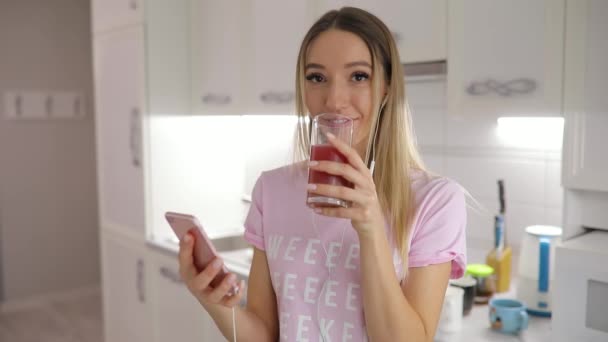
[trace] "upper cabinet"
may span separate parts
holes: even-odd
[[[246,106],[242,111],[246,114],[292,114],[295,110],[295,81],[297,58],[301,41],[314,20],[314,10],[310,1],[304,0],[287,1],[281,0],[272,0],[260,1],[255,0],[248,2],[250,14],[244,36],[248,50],[247,57],[243,62],[248,68],[247,92],[248,98]]]
[[[252,65],[252,56],[246,52],[243,46],[244,40],[241,33],[245,30],[244,23],[243,0],[194,0],[192,10],[192,92],[192,108],[195,114],[239,114],[243,109],[243,73],[248,65]]]
[[[565,0],[544,0],[532,1],[524,0],[502,1],[472,0],[450,0],[448,4],[448,114],[458,117],[475,116],[561,116],[561,108],[564,41],[564,22]]]
[[[398,47],[400,58],[403,63],[422,62],[445,60],[447,56],[447,0],[350,0],[346,5],[357,7],[367,10],[376,15],[387,25],[393,34]]]
[[[608,87],[608,39],[606,34],[608,30],[608,2],[601,0],[571,0],[567,2],[564,98],[565,136],[564,134],[562,181],[565,188],[598,191],[608,191],[608,154],[606,150],[608,139],[606,132],[608,128],[608,97],[605,92]]]
[[[100,32],[118,28],[142,23],[143,19],[143,0],[93,0],[91,3],[93,32]]]

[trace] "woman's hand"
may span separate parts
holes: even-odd
[[[194,239],[191,234],[186,234],[184,238],[180,243],[179,258],[179,270],[181,278],[186,284],[189,290],[199,301],[203,306],[212,305],[222,305],[226,307],[234,307],[239,303],[245,289],[245,283],[242,279],[238,288],[238,293],[233,295],[229,295],[233,285],[238,281],[234,274],[230,273],[223,279],[220,285],[214,288],[209,285],[218,274],[222,267],[223,263],[221,259],[217,258],[202,271],[198,272],[193,262],[193,253]]]
[[[372,232],[376,229],[384,228],[385,221],[379,201],[371,172],[354,149],[328,133],[329,142],[342,154],[347,158],[348,163],[342,163],[330,161],[313,161],[309,163],[309,169],[343,177],[354,185],[354,189],[341,186],[322,184],[309,184],[308,191],[317,194],[342,199],[351,203],[350,208],[316,208],[315,212],[322,215],[350,219],[353,226],[360,235]]]

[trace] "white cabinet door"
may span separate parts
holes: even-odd
[[[246,65],[250,68],[249,79],[250,98],[244,112],[248,114],[290,114],[295,112],[295,77],[298,51],[302,40],[308,29],[312,24],[313,9],[309,1],[303,0],[290,1],[276,0],[258,1],[254,0],[250,2],[251,10],[249,31],[246,35],[251,51]]]
[[[192,64],[193,89],[192,98],[193,109],[196,114],[238,114],[242,107],[243,72],[246,66],[255,69],[256,65],[251,63],[251,56],[244,53],[243,44],[243,32],[245,28],[243,24],[243,0],[226,0],[222,1],[210,0],[194,0],[193,4],[192,17],[192,47],[193,51]]]
[[[177,256],[160,251],[151,251],[151,260],[152,264],[150,277],[153,287],[155,306],[153,322],[156,332],[156,341],[224,341],[225,339],[211,318],[194,296],[190,293],[180,277]]]
[[[349,5],[364,9],[374,14],[387,25],[393,34],[399,50],[401,61],[405,63],[443,60],[447,59],[447,0],[351,0]]]
[[[143,242],[132,242],[127,236],[107,230],[102,230],[101,238],[103,309],[105,342],[145,342],[152,341],[152,333],[150,315],[150,309],[153,305],[150,299],[147,283],[146,254]]]
[[[608,30],[608,2],[601,0],[591,0],[579,1],[568,1],[566,37],[564,98],[565,128],[563,151],[563,184],[566,188],[601,191],[608,191],[608,97],[605,92],[608,87],[608,39],[606,34]]]
[[[144,65],[142,31],[140,25],[123,30],[105,33],[94,37],[96,125],[97,158],[100,202],[100,220],[103,226],[121,227],[139,235],[144,236],[144,194],[142,164],[142,116],[145,112],[143,104],[143,71]]]
[[[92,18],[93,32],[99,32],[142,23],[144,10],[143,7],[143,0],[93,0],[91,3]]]
[[[448,7],[448,113],[457,117],[479,116],[561,116],[561,111],[565,0],[544,0],[532,1],[524,0],[502,1],[472,0],[450,0]]]

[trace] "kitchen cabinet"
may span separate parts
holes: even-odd
[[[150,308],[154,306],[150,300],[148,283],[147,254],[143,239],[135,239],[131,236],[109,229],[102,229],[101,237],[103,312],[105,341],[112,342],[144,342],[153,341],[152,331],[150,321]]]
[[[143,91],[144,85],[143,33],[141,25],[96,35],[94,41],[96,128],[97,160],[100,218],[101,226],[117,227],[144,236],[144,200],[143,159],[142,116],[145,112]]]
[[[175,254],[155,249],[150,251],[150,259],[151,265],[150,278],[155,305],[153,312],[153,321],[152,325],[155,329],[155,341],[221,341],[225,339],[211,318],[197,300],[189,291],[180,278],[178,260]]]
[[[567,1],[567,15],[565,63],[564,102],[565,130],[563,148],[562,181],[564,187],[571,189],[599,191],[608,191],[608,154],[606,150],[608,139],[606,132],[608,128],[608,98],[604,92],[608,87],[608,39],[606,35],[608,31],[608,22],[605,18],[608,14],[608,2],[597,0],[587,0],[583,1]]]
[[[448,114],[456,117],[545,116],[561,116],[561,111],[564,40],[564,22],[565,0],[540,0],[536,1],[518,0],[513,1],[449,0],[448,5],[448,72],[447,76],[448,96]]]
[[[259,1],[253,0],[248,3],[251,14],[244,33],[245,40],[249,53],[245,65],[249,68],[248,73],[247,90],[248,98],[244,114],[292,114],[295,110],[295,79],[297,58],[301,41],[314,20],[314,7],[311,2],[304,0],[289,1],[275,0]]]
[[[401,60],[404,63],[423,62],[443,60],[447,59],[447,0],[350,0],[348,5],[364,9],[378,16],[389,28],[393,34],[398,47]]]
[[[123,27],[133,25],[141,24],[143,19],[143,0],[94,0],[91,2],[92,24],[93,31],[95,33]]]
[[[195,19],[192,20],[192,65],[193,85],[192,102],[194,114],[240,114],[241,110],[246,110],[243,106],[243,74],[246,66],[253,66],[250,55],[245,53],[243,36],[245,16],[243,12],[244,0],[228,0],[224,1],[204,0],[194,0],[192,13]],[[221,35],[217,32],[221,26]]]

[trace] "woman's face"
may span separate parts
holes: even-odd
[[[312,117],[322,113],[331,112],[346,115],[354,120],[353,145],[361,156],[365,151],[367,140],[371,125],[372,101],[372,60],[370,52],[365,42],[355,34],[337,29],[332,29],[322,33],[312,41],[307,52],[305,70],[305,103]]]

